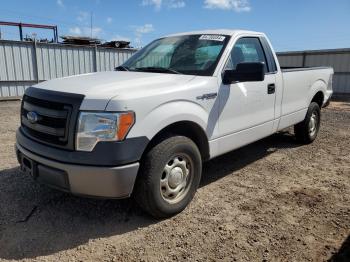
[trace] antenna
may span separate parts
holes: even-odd
[[[91,10],[90,16],[91,15],[90,19],[91,17],[90,22],[90,33],[91,33],[90,37],[92,38],[92,31],[93,25],[92,27],[93,21],[93,13]]]

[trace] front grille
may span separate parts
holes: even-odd
[[[31,97],[26,95],[23,97],[23,101],[21,113],[21,117],[22,127],[32,136],[38,139],[54,144],[62,145],[66,145],[68,141],[69,123],[72,107],[71,105],[60,103],[47,101]],[[35,112],[37,119],[35,122],[28,120],[28,112]]]
[[[21,114],[21,130],[29,137],[40,142],[67,149],[74,149],[74,143],[75,125],[79,111],[80,105],[83,99],[83,96],[74,94],[70,94],[33,88],[29,87],[26,91],[22,101]]]

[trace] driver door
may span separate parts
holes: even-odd
[[[224,70],[235,69],[237,64],[247,62],[265,62],[265,77],[264,81],[254,82],[240,82],[227,85],[221,84],[219,94],[221,113],[219,117],[219,131],[221,139],[219,141],[219,148],[222,153],[227,152],[271,134],[273,129],[273,125],[275,105],[275,93],[276,83],[275,74],[270,72],[264,50],[258,37],[243,37],[238,40],[232,49],[230,57],[227,62]]]

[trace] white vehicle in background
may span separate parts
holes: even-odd
[[[62,78],[41,83],[27,89],[23,98],[21,113],[21,126],[17,132],[17,154],[22,170],[33,176],[35,180],[77,195],[111,198],[124,198],[134,195],[140,206],[155,217],[167,217],[182,211],[192,199],[200,183],[203,162],[268,136],[293,124],[297,140],[302,143],[311,143],[316,137],[320,127],[321,109],[329,100],[332,94],[333,68],[280,68],[277,58],[267,38],[263,33],[235,30],[207,30],[171,35],[154,41],[131,57],[128,61],[111,72],[94,73]]]

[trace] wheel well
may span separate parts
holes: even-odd
[[[146,153],[154,146],[160,141],[165,139],[170,136],[177,135],[185,136],[191,139],[197,146],[200,152],[203,161],[208,160],[210,156],[209,149],[209,145],[207,136],[204,130],[197,124],[193,122],[189,121],[181,121],[172,124],[166,127],[156,134],[152,139],[148,145],[144,153]]]
[[[324,98],[324,94],[320,91],[316,93],[311,102],[316,102],[319,106],[321,108],[323,104]]]

